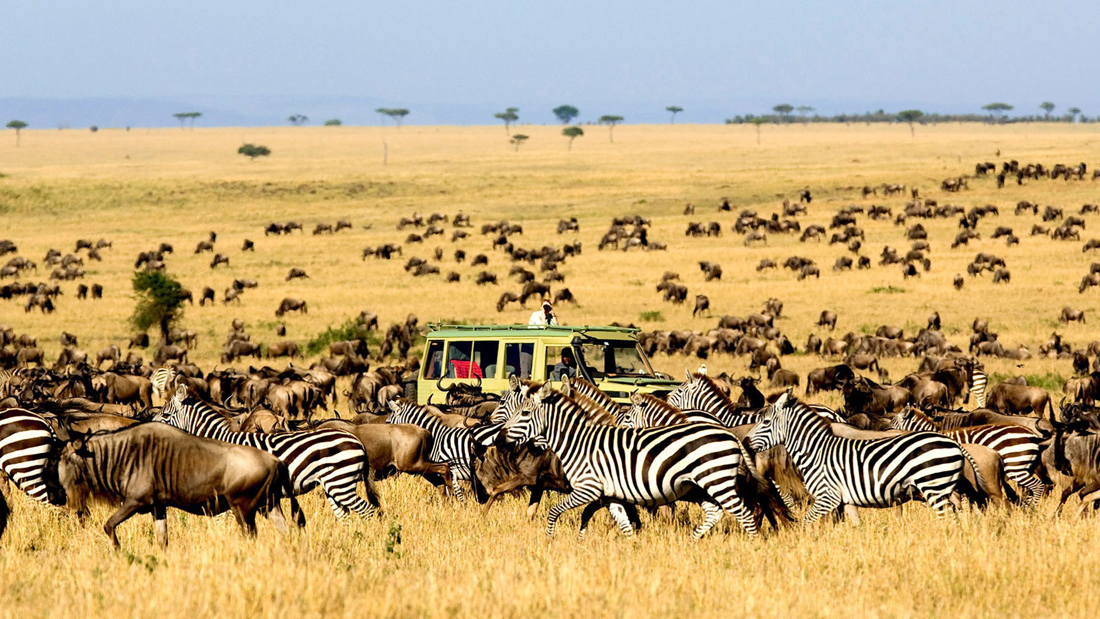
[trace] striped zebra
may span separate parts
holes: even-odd
[[[620,405],[595,385],[585,379],[573,377],[563,377],[563,384],[561,392],[579,403],[583,402],[582,406],[587,405],[591,412],[595,413],[594,407],[600,407],[608,414],[615,418],[616,422],[621,425],[625,411],[624,407]]]
[[[490,417],[491,423],[500,423],[507,422],[520,412],[527,401],[538,389],[542,387],[542,383],[521,380],[513,374],[509,379],[509,388],[502,396],[500,401]]]
[[[14,373],[5,369],[0,369],[0,399],[13,395],[12,390],[12,384],[14,376]]]
[[[392,424],[411,424],[424,429],[431,433],[432,439],[429,461],[448,464],[454,481],[466,481],[473,484],[472,466],[473,444],[475,440],[482,444],[490,443],[499,434],[502,424],[494,423],[476,428],[476,433],[467,428],[454,428],[444,425],[441,420],[426,408],[411,402],[401,402],[390,400],[389,405],[391,412],[385,422]],[[455,482],[453,489],[455,497],[460,501],[465,501],[465,496],[461,487]]]
[[[761,416],[754,411],[749,411],[736,407],[726,394],[713,379],[708,376],[688,371],[686,381],[671,392],[667,399],[668,403],[682,410],[700,410],[715,416],[725,427],[733,427],[757,422]]]
[[[631,397],[631,407],[626,411],[621,427],[642,428],[673,425],[685,423],[708,423],[725,427],[723,423],[716,417],[704,411],[698,410],[682,410],[661,399],[649,394],[633,393]]]
[[[842,438],[833,434],[827,421],[788,394],[783,394],[764,415],[749,437],[750,447],[759,452],[780,444],[784,445],[804,479],[813,501],[812,509],[805,515],[804,524],[809,525],[840,507],[889,507],[909,500],[919,493],[940,517],[953,512],[952,494],[961,475],[966,455],[958,443],[938,433],[918,432],[887,438],[862,440]]]
[[[46,504],[51,503],[46,480],[50,452],[56,443],[54,432],[48,423],[40,416],[30,411],[16,408],[0,411],[0,468],[18,488],[37,501]],[[0,494],[0,537],[6,527],[8,514],[8,506],[2,494]]]
[[[152,386],[152,391],[154,398],[164,401],[169,390],[172,386],[179,373],[175,367],[166,365],[155,370],[151,375],[149,379]]]
[[[944,430],[932,420],[921,412],[911,408],[907,408],[896,416],[889,428],[909,431],[940,432],[959,443],[976,444],[986,447],[998,453],[1003,461],[1006,477],[1014,481],[1030,493],[1026,504],[1034,506],[1045,493],[1047,489],[1044,483],[1032,473],[1041,465],[1040,443],[1042,439],[1024,427],[1011,425],[992,425],[972,426],[949,430]]]
[[[507,439],[515,443],[533,439],[558,455],[573,491],[551,509],[548,517],[547,534],[553,535],[556,523],[561,514],[568,510],[608,500],[653,507],[683,500],[701,503],[705,514],[704,522],[694,530],[693,537],[702,537],[719,521],[725,511],[733,513],[749,537],[757,536],[760,524],[738,494],[737,485],[743,447],[726,429],[707,424],[688,424],[639,430],[635,429],[590,425],[586,415],[568,398],[544,385],[505,426]],[[632,535],[633,529],[623,509],[611,510],[624,535]]]
[[[329,505],[338,519],[344,519],[350,510],[363,518],[374,514],[379,503],[374,487],[368,457],[362,443],[350,433],[338,430],[319,430],[273,434],[238,433],[231,429],[228,419],[198,399],[185,404],[188,390],[181,384],[153,420],[174,426],[195,435],[256,448],[269,453],[285,463],[288,468],[294,493],[302,494],[320,486],[326,496]],[[357,495],[357,485],[360,480],[365,481],[367,501]]]
[[[986,390],[988,378],[985,372],[972,366],[970,374],[970,396],[975,405],[975,408],[985,408],[986,402]]]

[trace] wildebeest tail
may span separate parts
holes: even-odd
[[[280,502],[283,497],[288,498],[290,502],[291,516],[296,525],[300,528],[304,528],[306,524],[306,519],[303,511],[298,502],[292,486],[290,474],[286,464],[280,461],[278,468],[278,491],[274,493],[276,502]]]
[[[9,508],[6,500],[2,493],[0,493],[0,539],[2,537],[7,525],[9,512]]]

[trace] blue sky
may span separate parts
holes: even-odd
[[[915,108],[966,113],[996,99],[1015,104],[1019,113],[1037,113],[1042,100],[1100,115],[1100,83],[1095,78],[1095,42],[1100,20],[1100,2],[931,0],[906,3],[858,0],[823,2],[796,0],[782,3],[565,1],[362,2],[258,0],[194,0],[187,2],[5,0],[0,52],[8,67],[0,79],[0,108],[51,100],[157,100],[235,112],[246,118],[277,116],[290,106],[317,119],[332,113],[352,114],[360,122],[374,122],[368,104],[413,108],[408,122],[473,122],[507,106],[516,105],[524,122],[553,122],[549,109],[562,102],[577,105],[585,117],[614,113],[636,122],[662,121],[666,104],[682,105],[684,121],[719,122],[723,116],[763,111],[780,102],[811,105],[824,112]]]

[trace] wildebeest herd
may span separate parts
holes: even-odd
[[[984,320],[974,319],[968,342],[951,342],[936,312],[916,334],[885,324],[873,332],[832,336],[842,316],[825,309],[815,325],[822,330],[799,347],[776,326],[785,304],[771,297],[758,314],[720,317],[714,329],[643,331],[638,342],[649,355],[735,355],[749,358],[749,376],[693,372],[665,398],[637,394],[623,407],[579,378],[555,386],[515,380],[504,394],[484,393],[478,385],[453,384],[444,404],[419,406],[405,396],[420,367],[414,352],[420,327],[415,315],[389,325],[374,352],[366,338],[332,342],[312,367],[202,369],[187,359],[198,338],[188,329],[173,329],[155,346],[152,364],[113,343],[92,356],[79,349],[78,337],[62,332],[62,353],[49,369],[35,337],[0,326],[0,467],[15,485],[39,502],[68,505],[80,516],[94,497],[120,506],[104,527],[116,545],[115,527],[136,512],[153,514],[159,541],[167,543],[166,507],[207,514],[231,511],[244,531],[254,533],[257,514],[285,529],[280,502],[288,500],[295,523],[306,526],[295,496],[319,487],[335,514],[368,516],[381,506],[374,482],[396,473],[418,474],[461,501],[466,483],[487,508],[499,495],[529,487],[531,514],[546,490],[567,495],[549,511],[549,532],[564,511],[582,506],[581,533],[593,515],[605,506],[622,532],[632,534],[639,524],[638,510],[685,502],[702,505],[704,518],[693,534],[703,536],[729,511],[749,536],[787,523],[803,499],[812,502],[806,521],[829,515],[857,519],[859,507],[888,507],[917,498],[945,516],[963,503],[1031,506],[1054,485],[1063,487],[1060,505],[1076,491],[1083,511],[1100,499],[1100,424],[1092,404],[1100,395],[1100,341],[1076,348],[1056,332],[1033,353],[1024,342],[1006,346]],[[890,206],[842,207],[826,225],[801,222],[812,199],[809,189],[768,217],[744,208],[729,228],[749,247],[767,247],[769,235],[799,234],[800,242],[840,244],[851,254],[835,261],[832,272],[874,268],[859,217],[895,222],[910,248],[883,247],[876,266],[900,265],[902,278],[919,277],[933,268],[928,232],[919,220],[959,217],[954,249],[980,238],[983,221],[1001,216],[999,207],[942,205],[909,187],[911,199],[895,217]],[[501,221],[480,226],[491,247],[473,256],[456,248],[452,262],[485,268],[473,278],[477,286],[501,285],[489,262],[504,261],[520,289],[501,294],[496,310],[533,299],[575,303],[560,266],[583,255],[580,241],[524,248],[522,225]],[[83,259],[97,260],[113,243],[84,239],[73,253],[47,252],[51,282],[3,284],[0,298],[27,297],[25,310],[55,311],[63,282],[83,279]],[[1062,403],[1021,376],[989,385],[980,357],[993,356],[1022,361],[1037,355],[1070,361],[1077,377],[1067,382]],[[469,215],[402,217],[397,230],[415,229],[401,241],[366,247],[361,258],[392,259],[452,227],[452,243],[471,238]],[[651,219],[635,215],[615,219],[598,246],[599,251],[667,251],[668,244],[650,239]],[[222,363],[303,355],[298,343],[286,340],[260,345],[234,320],[223,345]],[[1085,204],[1075,216],[1048,205],[1030,233],[1077,241],[1096,205]],[[1015,174],[1019,183],[1046,178],[1084,179],[1086,167],[1007,163],[998,177]],[[444,252],[440,248],[426,258],[407,256],[403,269],[415,277],[437,276],[450,284],[464,281],[456,270],[443,275]],[[805,256],[763,258],[756,270],[787,268],[801,280],[823,277],[815,260]],[[980,251],[966,270],[971,278],[991,272],[994,283],[1012,284],[1006,260]],[[684,304],[690,295],[677,272],[667,271],[656,287],[666,301]],[[804,376],[783,367],[784,357],[798,352],[832,360]],[[134,269],[164,270],[172,245],[139,253]],[[893,380],[878,362],[882,358],[919,358],[914,372]],[[826,391],[839,391],[844,403],[835,409],[798,400],[798,389],[808,397]],[[237,303],[258,281],[236,278],[223,294],[223,304]],[[37,272],[36,263],[17,255],[4,266],[0,278]],[[722,237],[722,224],[689,222],[685,238]],[[193,253],[214,253],[211,270],[228,262],[212,232]],[[285,296],[274,313],[308,312],[307,299]],[[862,196],[905,194],[904,184],[864,187]],[[723,268],[712,260],[697,264],[708,282],[722,282]],[[354,320],[364,333],[379,331],[378,315],[364,311]],[[1001,225],[989,235],[1010,245],[1021,243],[1011,227]],[[707,295],[696,294],[693,315],[709,317],[713,308]],[[265,236],[303,231],[301,223],[265,226]],[[318,223],[313,234],[333,234],[353,227],[343,219],[334,225]],[[1065,306],[1057,320],[1085,323],[1086,312]],[[1079,292],[1100,284],[1100,264],[1092,264]],[[80,284],[76,298],[102,298],[103,286]],[[967,191],[966,176],[943,180],[943,192]],[[1013,213],[1040,217],[1039,205],[1021,200]],[[337,410],[342,395],[347,416],[325,420],[316,410]],[[580,232],[576,217],[559,221],[558,234]],[[303,268],[293,267],[285,281],[310,278]],[[215,289],[205,286],[198,305],[215,301]],[[19,252],[14,241],[1,241],[0,255]],[[148,335],[136,334],[129,348],[149,346]],[[1082,252],[1100,248],[1100,240],[1089,240]],[[0,532],[8,517],[5,504],[0,507]],[[240,251],[257,251],[246,238]]]

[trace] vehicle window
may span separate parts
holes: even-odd
[[[498,375],[498,369],[497,365],[498,361],[499,343],[495,341],[475,341],[473,349],[473,359],[475,366],[481,368],[481,376],[484,378],[496,378]]]
[[[441,376],[443,356],[443,346],[444,342],[441,340],[435,340],[430,342],[426,358],[424,373],[424,379],[437,379]]]
[[[560,381],[564,376],[577,377],[577,370],[576,355],[572,347],[566,346],[549,346],[546,350],[546,375],[549,380]]]
[[[651,372],[637,346],[632,343],[615,344],[602,342],[600,343],[587,343],[579,346],[581,361],[585,369],[594,377],[610,375],[625,376],[652,376]]]
[[[482,376],[482,368],[472,360],[472,341],[451,341],[447,348],[446,378],[462,379]]]
[[[509,343],[505,345],[505,362],[504,375],[509,377],[514,374],[521,379],[527,379],[531,377],[531,372],[533,364],[534,343]]]

